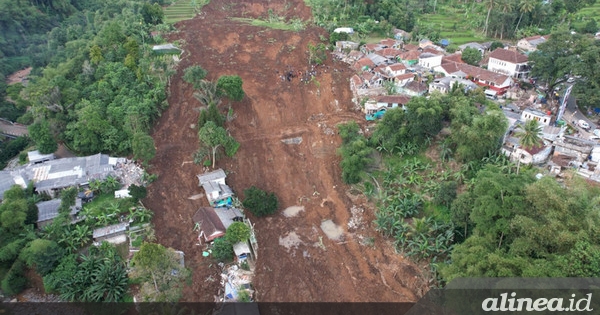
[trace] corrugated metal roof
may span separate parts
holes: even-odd
[[[226,176],[225,172],[221,169],[217,169],[217,170],[208,173],[202,174],[197,175],[198,178],[201,185],[206,182],[215,181],[219,179],[223,179],[227,177]]]

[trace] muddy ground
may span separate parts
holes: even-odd
[[[185,52],[170,85],[169,107],[163,114],[153,133],[157,149],[151,172],[158,174],[158,180],[149,186],[149,197],[143,202],[155,211],[154,221],[158,242],[185,252],[186,263],[193,271],[193,285],[184,291],[184,301],[213,301],[220,287],[217,263],[211,259],[202,257],[202,247],[198,245],[191,218],[199,206],[209,205],[204,198],[193,200],[187,198],[202,192],[195,175],[203,171],[202,167],[192,163],[192,156],[198,147],[196,124],[201,103],[192,97],[193,89],[180,78],[186,67],[197,64],[208,70],[208,78],[215,80],[221,75],[234,74],[241,76],[246,96],[242,102],[231,103],[236,118],[225,126],[242,145],[234,158],[223,158],[216,163],[228,173],[227,182],[242,200],[244,189],[253,185],[277,193],[281,210],[295,206],[286,217],[282,211],[269,218],[250,218],[255,225],[259,247],[254,285],[260,301],[416,301],[424,292],[426,283],[418,267],[394,252],[392,246],[373,229],[373,209],[361,195],[352,194],[349,186],[343,184],[336,149],[341,143],[335,125],[350,120],[363,121],[361,113],[353,110],[352,95],[349,87],[350,69],[346,64],[328,59],[325,65],[316,68],[316,80],[306,84],[297,77],[289,80],[280,76],[290,69],[305,73],[309,70],[307,48],[308,43],[318,43],[326,31],[312,27],[300,32],[293,32],[260,28],[231,21],[229,17],[266,17],[269,9],[281,16],[310,19],[310,9],[300,0],[283,2],[212,0],[195,19],[177,23],[178,30],[169,40],[181,40]],[[225,100],[221,106],[225,113],[229,102]]]

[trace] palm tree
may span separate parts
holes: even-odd
[[[502,9],[503,14],[505,15],[508,13],[513,11],[513,1],[515,0],[501,0],[500,5]],[[504,24],[503,22],[501,30],[501,34],[500,38],[503,39]]]
[[[199,84],[198,88],[199,92],[194,93],[193,96],[204,105],[208,107],[213,104],[216,106],[218,106],[220,102],[220,97],[219,99],[217,88],[217,82],[209,81],[202,80]]]
[[[515,133],[515,137],[520,138],[520,143],[523,147],[527,148],[531,148],[539,145],[542,141],[541,136],[542,128],[539,124],[537,120],[529,120],[524,125],[520,125],[516,128],[521,129],[521,131]]]
[[[515,34],[516,34],[524,13],[528,13],[532,12],[535,7],[536,3],[536,0],[520,0],[519,4],[520,16],[517,25],[515,29]]]
[[[487,38],[488,30],[489,18],[492,10],[496,4],[496,1],[498,0],[486,0],[485,6],[486,6],[488,10],[485,22],[484,33]]]

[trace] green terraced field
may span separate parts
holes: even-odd
[[[194,17],[196,10],[198,10],[204,5],[208,3],[208,1],[195,1],[187,0],[181,0],[174,3],[174,4],[164,8],[165,18],[165,23],[172,24],[184,20],[190,19]]]

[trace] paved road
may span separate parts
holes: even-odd
[[[572,126],[579,131],[581,138],[588,139],[592,135],[592,131],[598,127],[597,125],[590,120],[583,114],[578,110],[575,98],[572,93],[567,101],[567,106],[564,113],[563,118],[568,124]],[[587,122],[590,126],[589,131],[579,127],[577,123],[579,120],[583,120]]]
[[[19,124],[9,122],[4,120],[0,120],[0,133],[10,136],[17,137],[21,136],[28,135],[28,133],[27,126]]]

